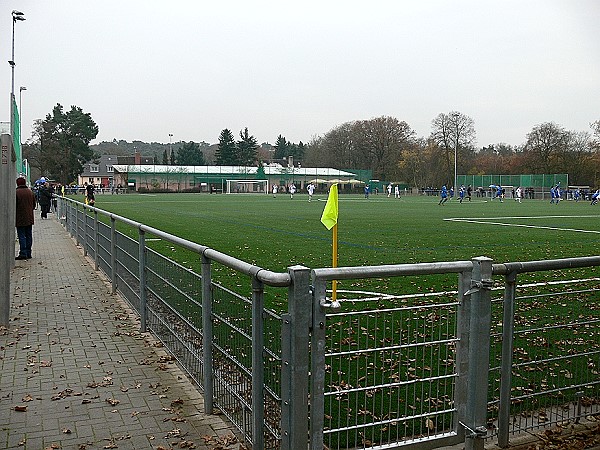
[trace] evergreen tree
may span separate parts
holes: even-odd
[[[204,155],[200,149],[200,145],[192,141],[188,143],[184,143],[183,146],[178,149],[177,156],[177,160],[179,165],[184,165],[197,166],[205,164],[204,159]]]
[[[286,138],[281,135],[279,135],[276,142],[275,147],[274,159],[286,159],[289,155],[289,144],[286,139]]]
[[[246,127],[243,132],[240,130],[240,136],[241,140],[237,142],[237,160],[236,164],[244,166],[251,166],[255,164],[257,157],[257,150],[259,146],[256,139],[248,133],[248,128]]]
[[[216,159],[216,165],[236,165],[236,159],[237,147],[233,135],[229,129],[223,129],[219,137],[219,141],[215,155]]]
[[[72,183],[83,170],[83,164],[92,159],[93,153],[89,146],[90,141],[97,137],[98,127],[89,113],[84,113],[80,107],[71,106],[71,110],[65,113],[62,105],[58,104],[53,109],[52,113],[48,114],[45,119],[37,122],[35,133],[39,140],[39,156],[38,163],[44,174],[51,177],[64,184]]]
[[[175,153],[173,149],[171,149],[170,160],[170,165],[176,165],[176,160]]]
[[[162,162],[163,165],[168,165],[168,158],[167,149],[165,149],[163,153]]]

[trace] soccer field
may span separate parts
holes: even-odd
[[[337,285],[341,309],[327,312],[326,365],[325,429],[335,431],[327,439],[328,448],[351,448],[368,441],[386,443],[393,435],[400,439],[451,428],[454,397],[455,340],[458,335],[457,273],[340,280]],[[350,266],[464,260],[486,255],[498,263],[597,255],[600,245],[599,210],[585,202],[562,201],[557,205],[539,200],[501,202],[475,198],[470,202],[450,201],[439,207],[437,197],[418,196],[396,199],[380,196],[339,195],[339,266]],[[331,235],[319,221],[326,201],[325,193],[309,202],[307,196],[236,194],[97,195],[95,206],[195,242],[276,272],[297,264],[315,268],[331,266]],[[512,381],[516,393],[529,392],[533,386],[552,387],[547,397],[528,396],[511,406],[513,414],[571,403],[573,381],[579,387],[597,378],[588,353],[598,348],[593,330],[597,323],[597,269],[593,267],[555,272],[534,272],[518,274],[518,297],[514,305],[514,348],[520,372]],[[213,330],[215,342],[250,372],[252,364],[250,349],[254,320],[251,306],[255,305],[250,277],[214,262],[211,266]],[[200,257],[146,233],[146,245],[182,264],[163,264],[161,257],[146,266],[153,275],[149,291],[153,312],[165,310],[170,321],[178,314],[175,329],[203,323],[199,303],[201,287],[196,276],[188,276],[188,267],[199,273]],[[268,359],[265,384],[276,394],[281,387],[282,322],[281,313],[290,312],[287,289],[269,286],[263,291],[267,314],[263,312],[265,345],[274,357]],[[497,276],[492,291],[489,399],[499,399],[503,330],[505,322],[504,282]],[[119,230],[137,240],[137,229],[121,225]],[[498,412],[490,408],[488,419],[496,420]],[[271,426],[277,430],[279,417],[275,413]],[[422,401],[427,390],[435,403]],[[578,360],[570,351],[583,348]],[[357,431],[370,421],[363,434]],[[566,388],[556,395],[555,386]]]
[[[600,210],[586,202],[561,201],[557,206],[541,200],[525,200],[520,204],[509,198],[501,202],[475,198],[470,202],[450,201],[439,207],[437,197],[418,196],[395,199],[382,195],[373,195],[368,199],[355,195],[339,195],[339,266],[391,264],[457,260],[466,260],[476,256],[488,256],[496,262],[521,261],[597,255],[600,249]],[[293,200],[283,193],[277,196],[246,194],[219,195],[197,194],[130,194],[126,195],[98,195],[96,206],[223,252],[273,271],[283,271],[290,265],[299,264],[313,268],[331,266],[331,233],[319,221],[326,200],[326,194],[317,195],[310,203],[306,194],[296,194]]]

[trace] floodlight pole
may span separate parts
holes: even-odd
[[[11,86],[10,109],[10,130],[11,136],[14,140],[15,125],[13,108],[13,104],[15,100],[14,86],[15,84],[15,72],[14,74],[15,66],[14,50],[15,36],[15,25],[16,21],[22,21],[26,20],[23,13],[14,9],[11,14],[12,14],[12,36],[11,59],[8,63],[11,67]]]
[[[14,97],[14,77],[15,61],[14,54],[15,32],[15,25],[16,21],[22,21],[26,20],[23,13],[14,9],[12,12],[12,45],[11,60],[8,62],[11,67],[11,93]]]
[[[455,143],[454,152],[454,190],[456,194],[457,176],[457,147]]]
[[[454,194],[457,195],[457,149],[459,144],[458,131],[458,125],[457,121],[459,116],[459,114],[455,112],[450,115],[453,117],[454,121],[453,125],[455,126],[455,131],[454,154],[454,184],[453,186]]]

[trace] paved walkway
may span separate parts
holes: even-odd
[[[196,389],[150,334],[140,334],[137,317],[120,297],[110,293],[110,285],[93,267],[52,214],[48,220],[41,220],[37,213],[34,228],[33,259],[15,262],[16,266],[11,273],[11,308],[9,329],[0,329],[0,449],[122,449],[243,449],[221,417],[203,415],[203,399]]]

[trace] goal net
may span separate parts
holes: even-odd
[[[268,180],[227,180],[227,194],[242,193],[255,193],[268,194]]]

